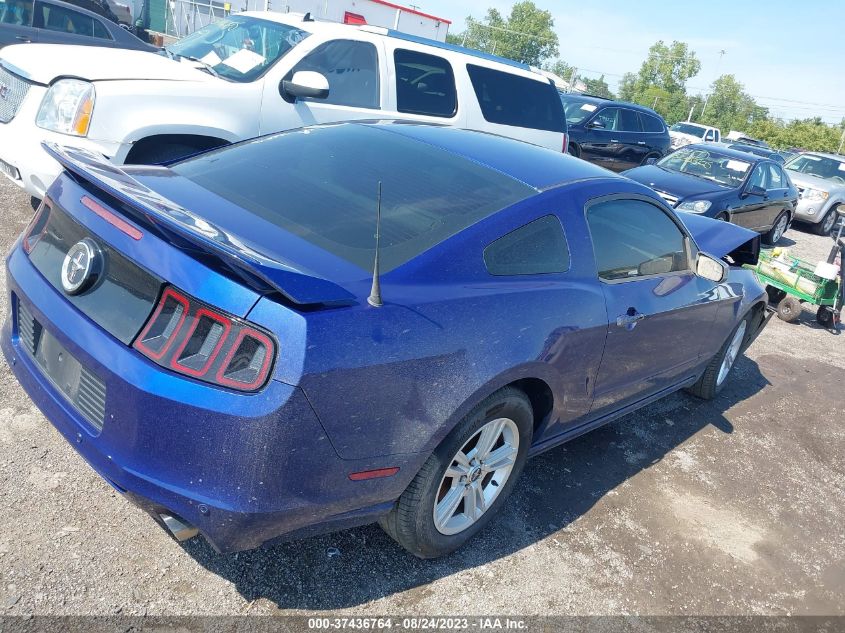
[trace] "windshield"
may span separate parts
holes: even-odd
[[[725,186],[734,187],[740,186],[744,180],[752,164],[714,151],[701,149],[680,149],[660,160],[657,165],[667,170],[678,172],[712,181]]]
[[[241,15],[235,15],[210,24],[166,48],[170,54],[201,60],[223,78],[239,82],[248,82],[256,79],[310,33],[288,25]]]
[[[838,182],[845,183],[845,161],[836,160],[831,158],[806,154],[802,154],[789,161],[784,167],[792,172],[806,174],[826,179],[834,180]]]
[[[698,126],[685,123],[676,123],[670,127],[670,130],[689,135],[699,138],[703,138],[706,132],[706,129]]]
[[[579,99],[571,98],[561,92],[561,101],[564,107],[567,123],[570,125],[578,124],[590,116],[599,108],[596,104],[589,103]]]

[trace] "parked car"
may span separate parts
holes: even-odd
[[[651,187],[668,203],[678,210],[728,221],[763,234],[761,239],[767,244],[776,244],[791,224],[798,201],[798,190],[777,162],[742,151],[714,144],[696,144],[683,147],[655,163],[625,172],[625,176]]]
[[[455,550],[490,521],[510,493],[526,459],[683,387],[706,399],[731,381],[730,367],[766,322],[766,295],[752,272],[722,261],[755,262],[759,251],[756,234],[735,226],[671,211],[651,189],[566,155],[502,137],[441,126],[393,123],[345,123],[284,132],[222,148],[164,167],[116,167],[94,152],[47,147],[66,168],[8,258],[6,287],[12,302],[2,336],[2,348],[14,374],[45,415],[99,473],[149,512],[178,539],[201,533],[221,552],[252,548],[284,534],[287,538],[379,520],[388,533],[416,556],[433,557]]]
[[[738,143],[765,148],[769,148],[769,145],[765,141],[748,136],[744,133],[732,130],[727,136],[726,141]]]
[[[669,135],[664,121],[657,113],[646,107],[597,97],[567,93],[559,93],[564,106],[569,132],[569,154],[618,172],[640,165],[650,158],[659,158],[668,152],[670,147]]]
[[[806,152],[794,157],[785,164],[785,169],[798,189],[800,196],[795,215],[795,219],[808,224],[813,231],[822,235],[829,234],[836,222],[837,215],[835,210],[837,205],[845,202],[845,155]]]
[[[721,142],[721,133],[718,128],[688,121],[686,122],[679,122],[673,125],[669,129],[671,148],[676,149],[692,143],[709,142]]]
[[[76,6],[78,0],[71,4],[60,0],[0,0],[0,48],[14,44],[31,43],[54,44],[68,44],[91,47],[104,47],[153,52],[159,50],[144,42],[118,25],[111,17]],[[74,54],[63,48],[38,48],[29,46],[14,53],[9,49],[3,49],[2,56],[7,54],[24,65],[16,70],[25,74],[27,69],[38,65],[42,71],[52,63],[65,68],[66,56]],[[13,98],[12,108],[19,107],[18,98],[25,94],[33,83],[0,67],[0,85],[9,85],[7,97],[0,96],[5,102]],[[109,64],[100,51],[87,50],[89,63],[93,65]],[[5,154],[13,141],[4,135],[0,141],[0,152]],[[0,129],[6,121],[8,108],[0,108]]]
[[[378,27],[318,22],[293,14],[258,12],[233,15],[207,26],[167,48],[162,56],[123,51],[106,56],[94,51],[45,47],[3,50],[0,56],[0,80],[10,85],[14,103],[0,112],[0,157],[14,181],[38,199],[61,170],[59,164],[41,150],[41,141],[68,143],[106,155],[114,164],[159,163],[261,134],[310,124],[360,119],[389,118],[423,121],[495,133],[565,152],[566,125],[562,107],[550,80],[520,63]]]
[[[785,160],[781,153],[770,148],[757,145],[752,145],[739,142],[729,142],[720,144],[728,148],[752,154],[770,159],[781,164],[785,163]]]

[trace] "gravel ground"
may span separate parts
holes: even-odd
[[[845,614],[845,437],[840,373],[845,367],[844,339],[817,327],[810,311],[796,324],[773,321],[736,367],[736,378],[717,400],[705,404],[680,393],[531,461],[504,512],[482,536],[451,557],[431,562],[414,559],[373,526],[232,556],[217,555],[199,538],[180,546],[97,476],[32,405],[4,364],[0,376],[0,614],[310,614],[341,610],[363,614]],[[0,177],[0,246],[5,253],[32,215],[27,197]],[[831,241],[792,228],[782,242],[813,261],[825,257]]]

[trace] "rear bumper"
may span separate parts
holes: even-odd
[[[245,395],[202,384],[162,370],[100,329],[77,310],[47,283],[17,245],[6,262],[10,311],[2,332],[2,351],[20,384],[47,418],[99,474],[158,520],[161,513],[175,515],[199,530],[217,551],[230,552],[253,548],[287,534],[301,535],[371,522],[388,510],[415,472],[418,456],[409,455],[398,458],[347,461],[338,457],[301,390],[274,380],[257,395]],[[17,330],[17,304],[20,300],[69,353],[106,384],[106,412],[102,432],[93,427],[50,381],[22,345]],[[349,472],[398,465],[402,474],[386,479],[352,482],[348,477]]]

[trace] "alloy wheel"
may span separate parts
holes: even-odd
[[[511,474],[519,450],[519,432],[516,423],[508,418],[497,418],[486,423],[471,436],[453,457],[439,485],[433,511],[434,524],[439,533],[446,535],[456,534],[465,530],[477,522],[495,501]]]
[[[742,321],[733,336],[723,359],[717,379],[717,386],[721,385],[727,377],[739,353],[746,329],[747,321]]]
[[[781,239],[786,230],[787,224],[787,217],[782,215],[779,219],[775,227],[772,237],[772,243],[775,244]]]

